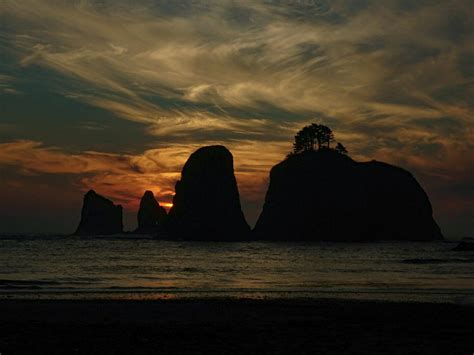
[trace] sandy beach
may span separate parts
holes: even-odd
[[[193,300],[140,301],[65,301],[0,300],[0,351],[1,355],[28,353],[79,353],[122,354],[171,353],[366,353],[471,354],[474,350],[474,307],[445,304],[415,303],[399,303],[329,300]]]

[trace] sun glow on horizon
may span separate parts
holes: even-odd
[[[160,206],[161,206],[168,210],[172,208],[173,207],[173,203],[167,202],[159,202]]]

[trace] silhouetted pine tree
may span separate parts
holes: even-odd
[[[303,127],[295,136],[295,141],[293,145],[293,151],[288,155],[290,156],[292,155],[310,151],[318,151],[322,149],[332,149],[330,144],[334,142],[334,135],[332,131],[329,127],[323,125],[317,124],[313,124]]]

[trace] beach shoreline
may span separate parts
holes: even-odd
[[[280,299],[266,300],[244,299],[179,299],[152,301],[80,300],[0,300],[1,327],[0,332],[0,351],[1,355],[27,353],[99,353],[103,354],[122,353],[359,353],[448,353],[471,354],[474,350],[474,340],[472,326],[474,319],[474,307],[449,304],[359,301],[324,299]]]

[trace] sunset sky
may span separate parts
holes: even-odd
[[[204,145],[223,144],[232,151],[244,212],[252,226],[263,203],[270,168],[288,154],[296,131],[310,121],[329,125],[355,160],[381,160],[410,170],[430,196],[438,223],[447,237],[474,236],[474,8],[472,0],[251,0],[247,1],[213,0],[136,0],[3,0],[0,4],[0,232],[73,232],[79,219],[83,193],[91,188],[125,207],[125,229],[134,228],[138,201],[145,190],[152,190],[161,203],[170,203],[183,164],[191,152]]]

